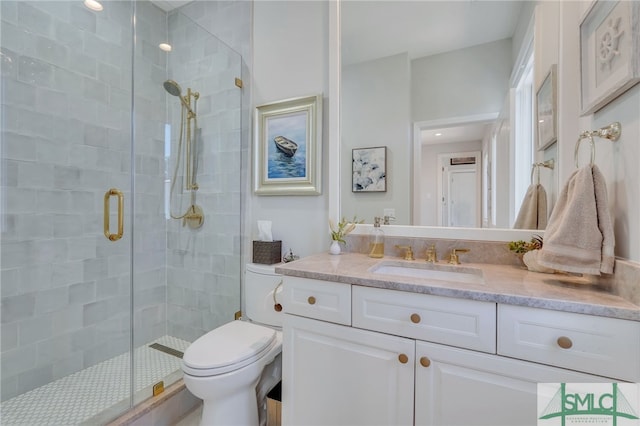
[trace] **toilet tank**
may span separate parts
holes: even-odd
[[[250,320],[259,323],[271,326],[282,327],[282,312],[277,312],[274,308],[274,292],[277,287],[276,300],[281,303],[281,296],[282,286],[278,287],[282,280],[282,275],[275,273],[275,265],[269,265],[250,263],[246,265],[245,276],[245,309],[244,316]]]

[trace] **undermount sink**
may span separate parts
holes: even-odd
[[[382,262],[370,270],[375,274],[408,277],[421,278],[431,280],[465,283],[483,284],[485,283],[482,270],[475,268],[460,266],[431,264],[429,263],[421,263]]]

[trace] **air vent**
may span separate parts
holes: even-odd
[[[456,158],[451,158],[450,161],[450,165],[454,166],[455,165],[471,165],[476,164],[476,158],[474,157],[460,157]]]

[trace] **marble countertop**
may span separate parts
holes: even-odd
[[[373,259],[363,254],[353,253],[344,253],[340,255],[318,254],[303,258],[290,263],[281,264],[276,267],[276,272],[284,275],[323,280],[355,285],[435,295],[493,302],[639,321],[640,321],[640,306],[611,293],[607,283],[563,273],[547,274],[531,272],[522,267],[506,265],[464,263],[458,266],[452,266],[440,261],[436,267],[457,268],[481,270],[484,278],[484,283],[466,283],[393,275],[385,275],[371,272],[382,264],[404,265],[419,267],[425,267],[425,260],[404,261],[400,258],[388,257],[381,259]]]

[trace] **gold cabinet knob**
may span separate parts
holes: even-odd
[[[316,302],[316,298],[313,296],[309,296],[308,299],[307,298],[309,304],[314,305]]]
[[[565,336],[562,336],[557,339],[557,343],[560,348],[565,349],[569,349],[571,348],[573,344],[571,339],[570,338]]]
[[[408,361],[408,356],[405,354],[400,354],[398,357],[399,362],[403,364],[406,364]]]
[[[422,357],[421,357],[419,361],[422,366],[425,367],[429,367],[431,363],[430,359],[428,357],[424,356]]]
[[[416,323],[420,323],[421,319],[420,315],[416,313],[412,313],[410,317],[411,322]]]

